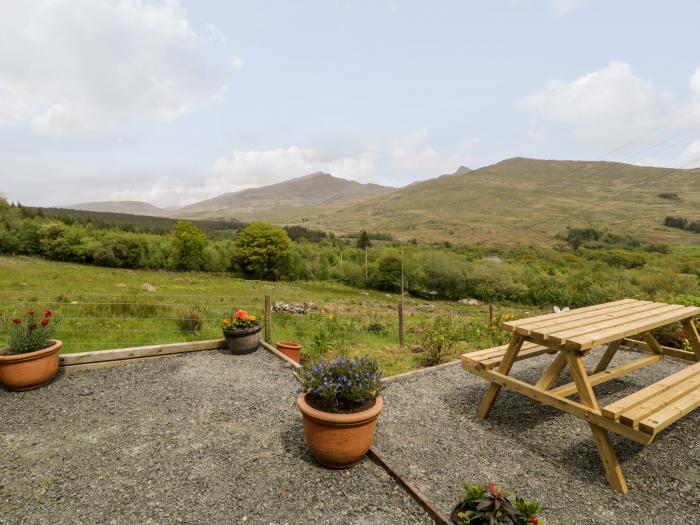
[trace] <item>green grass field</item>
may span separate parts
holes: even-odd
[[[270,282],[238,279],[226,274],[192,273],[115,269],[21,257],[0,257],[0,310],[6,317],[32,309],[53,308],[60,322],[56,336],[64,342],[62,353],[69,353],[216,338],[221,338],[220,320],[232,309],[243,308],[262,316],[265,294],[285,303],[312,302],[318,306],[316,313],[301,315],[273,313],[273,341],[290,340],[311,348],[315,340],[329,345],[331,355],[340,350],[352,355],[370,354],[376,357],[389,376],[421,366],[421,354],[411,353],[408,347],[416,342],[419,322],[437,315],[453,315],[463,337],[454,353],[467,349],[488,347],[501,342],[505,334],[487,328],[488,309],[451,302],[435,301],[429,303],[409,297],[405,299],[406,347],[400,348],[398,342],[398,295],[357,289],[329,282]],[[184,311],[193,308],[200,310],[204,321],[200,330],[183,330],[180,324]],[[538,313],[531,308],[496,308],[499,314],[517,317]],[[155,292],[146,291],[143,286],[146,282],[156,288]]]

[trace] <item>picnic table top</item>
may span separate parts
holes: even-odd
[[[617,301],[561,312],[512,321],[503,324],[504,329],[524,336],[529,340],[555,348],[584,351],[598,345],[615,341],[679,321],[687,320],[700,314],[700,308],[681,305],[631,299],[624,299]]]

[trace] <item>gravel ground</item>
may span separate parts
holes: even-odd
[[[536,499],[544,506],[548,524],[697,524],[700,505],[700,410],[687,416],[662,432],[648,448],[612,434],[613,443],[630,488],[627,496],[610,491],[589,427],[584,421],[548,407],[534,406],[525,397],[503,389],[487,421],[480,420],[474,415],[488,382],[466,372],[457,365],[406,378],[389,386],[385,394],[385,406],[374,447],[448,515],[459,498],[462,484],[490,481],[504,486],[521,496]],[[604,405],[678,370],[682,365],[667,360],[595,388],[600,405]],[[515,365],[515,376],[533,382],[540,376],[551,357],[542,356]],[[613,364],[640,356],[630,352],[619,352]],[[602,351],[594,350],[591,354],[598,357]]]
[[[303,441],[300,417],[294,403],[299,384],[281,362],[262,349],[252,355],[235,357],[219,351],[193,353],[110,369],[84,371],[55,379],[49,386],[32,392],[13,393],[0,389],[0,524],[116,523],[248,523],[283,524],[340,523],[344,524],[431,523],[430,519],[384,470],[367,459],[349,471],[331,471],[315,465]]]

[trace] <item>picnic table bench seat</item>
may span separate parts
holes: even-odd
[[[618,420],[623,424],[632,428],[637,428],[642,431],[653,436],[676,421],[700,406],[700,361],[679,371],[647,387],[602,408],[603,415],[612,420]]]
[[[467,364],[479,368],[485,368],[490,369],[499,366],[509,346],[508,344],[490,348],[466,353],[461,356],[463,365]],[[547,353],[553,353],[557,351],[541,345],[530,343],[524,343],[515,361],[519,361]]]

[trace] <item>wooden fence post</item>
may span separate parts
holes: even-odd
[[[264,339],[268,344],[272,345],[272,315],[271,298],[269,294],[265,294],[265,308],[264,315],[265,331],[265,335]]]
[[[489,306],[489,325],[491,326],[494,324],[495,320],[494,308],[493,304],[489,303],[488,308]]]
[[[399,341],[400,347],[404,347],[404,323],[403,308],[403,304],[399,303],[398,307],[399,325]]]

